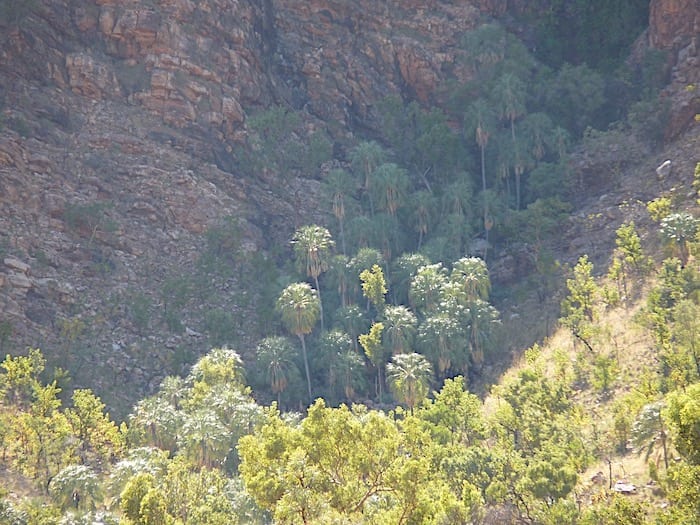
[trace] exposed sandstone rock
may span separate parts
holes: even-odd
[[[28,275],[30,271],[30,265],[19,260],[19,259],[12,257],[7,257],[3,259],[4,266],[16,272],[26,275]]]
[[[76,93],[92,99],[99,99],[105,96],[115,96],[119,95],[119,90],[117,80],[115,74],[104,64],[97,62],[93,56],[85,53],[67,54],[65,63],[68,74],[69,87]]]
[[[690,39],[696,39],[700,31],[700,3],[696,0],[651,0],[650,4],[649,39],[653,48],[668,49],[687,44]]]
[[[19,289],[21,293],[25,293],[28,289],[32,288],[33,284],[32,280],[23,273],[10,272],[7,277],[10,287],[14,288]]]

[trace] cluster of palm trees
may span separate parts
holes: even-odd
[[[423,255],[409,253],[388,262],[380,251],[372,248],[363,248],[352,258],[334,254],[335,242],[328,230],[317,224],[298,228],[291,241],[299,275],[307,279],[287,285],[280,293],[275,307],[287,332],[298,338],[298,346],[285,336],[273,335],[261,340],[256,349],[257,370],[265,377],[264,384],[279,404],[290,404],[294,395],[289,386],[305,384],[304,402],[312,402],[315,394],[337,401],[351,401],[373,397],[382,404],[386,385],[398,400],[411,409],[427,394],[431,385],[448,377],[467,374],[481,365],[499,320],[498,311],[488,303],[490,281],[486,263],[478,257],[464,257],[453,263],[449,269],[441,263],[433,264]],[[325,303],[333,306],[329,313],[324,308]]]

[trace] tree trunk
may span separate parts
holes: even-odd
[[[312,400],[310,373],[309,368],[306,348],[304,335],[300,333],[298,336],[301,342],[302,348],[303,357],[307,382],[308,395],[309,399],[309,403],[311,404]]]

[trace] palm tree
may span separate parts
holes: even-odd
[[[334,284],[340,297],[342,306],[350,305],[349,292],[351,286],[351,282],[355,280],[356,276],[352,272],[349,266],[350,259],[346,255],[340,254],[332,257],[330,261],[328,274],[332,284]]]
[[[353,295],[358,295],[360,291],[359,282],[359,275],[365,270],[371,269],[374,265],[383,266],[385,261],[380,251],[374,248],[365,247],[360,249],[355,256],[351,258],[348,264],[352,277],[350,282],[352,286],[351,290]]]
[[[536,112],[525,116],[522,122],[522,128],[528,142],[528,149],[533,158],[538,162],[542,160],[547,152],[551,143],[554,126],[552,121],[546,113]]]
[[[305,226],[296,231],[294,236],[291,242],[294,248],[295,257],[298,266],[301,271],[305,271],[307,276],[313,278],[316,289],[319,293],[319,300],[321,324],[322,330],[324,329],[323,308],[320,296],[320,291],[318,279],[320,274],[328,270],[332,249],[335,244],[329,231],[325,228],[315,225]]]
[[[427,395],[432,371],[431,365],[424,356],[416,353],[396,354],[387,365],[387,380],[395,396],[403,401],[408,407],[412,413],[415,405]]]
[[[49,492],[53,498],[59,505],[64,510],[72,506],[80,510],[87,508],[94,510],[96,502],[100,501],[102,494],[101,494],[99,478],[95,471],[91,467],[84,465],[71,465],[64,468],[51,479],[48,488]]]
[[[451,367],[459,367],[465,374],[468,359],[466,354],[468,339],[463,326],[458,319],[441,313],[427,318],[419,327],[417,339],[418,346],[426,356],[430,358],[436,369],[439,377],[444,378]]]
[[[281,315],[283,323],[288,330],[299,337],[301,344],[307,382],[309,401],[312,402],[311,381],[306,347],[305,336],[311,332],[319,317],[321,309],[317,292],[307,283],[294,283],[284,289],[277,301],[276,306]]]
[[[428,233],[434,221],[435,210],[437,206],[437,199],[430,191],[422,190],[411,194],[409,207],[410,206],[414,222],[414,229],[419,235],[417,247],[420,251],[424,238]]]
[[[226,458],[226,454],[229,450],[229,432],[219,419],[212,408],[202,408],[189,415],[183,423],[180,438],[180,446],[185,450],[187,455],[199,465],[211,468],[222,464]]]
[[[480,72],[484,69],[496,64],[505,58],[507,39],[507,35],[504,29],[501,25],[494,23],[489,23],[481,25],[465,34],[462,43],[462,47],[466,49],[471,55],[474,68]]]
[[[556,126],[549,137],[550,147],[556,151],[558,161],[562,161],[566,154],[569,146],[570,136],[566,129],[560,126]]]
[[[359,351],[358,340],[359,335],[367,331],[370,326],[370,322],[363,309],[355,304],[349,304],[338,309],[335,313],[335,324],[341,326],[344,331],[350,336],[355,352]]]
[[[368,196],[370,209],[370,215],[374,215],[373,193],[374,175],[377,167],[383,163],[385,158],[385,153],[381,146],[376,142],[372,141],[366,141],[357,145],[350,154],[350,158],[353,171],[364,178],[363,189]]]
[[[383,163],[376,169],[375,173],[376,183],[375,182],[378,208],[388,213],[392,216],[395,216],[399,207],[404,203],[409,185],[409,180],[406,171],[394,163]]]
[[[416,316],[405,306],[401,305],[397,306],[386,306],[384,313],[384,320],[385,332],[392,354],[406,353],[411,347],[416,330],[417,322]]]
[[[524,114],[526,110],[524,100],[526,91],[524,83],[516,76],[511,73],[505,73],[499,77],[494,90],[501,117],[509,121],[514,154],[515,159],[514,168],[516,179],[516,209],[520,209],[520,177],[523,172],[523,166],[515,131],[515,120]]]
[[[408,292],[411,281],[416,274],[419,268],[431,264],[431,262],[425,255],[417,253],[405,253],[392,261],[390,273],[390,288],[395,304],[403,304],[408,302]]]
[[[476,257],[464,257],[453,263],[453,268],[450,276],[450,280],[461,285],[466,295],[466,299],[469,301],[476,299],[488,299],[490,288],[490,280],[487,266],[483,259]]]
[[[411,304],[415,310],[423,314],[427,314],[436,309],[439,302],[441,290],[443,285],[447,280],[447,273],[441,263],[437,263],[419,268],[414,278],[412,279],[409,290],[409,299]]]
[[[339,225],[342,253],[346,255],[346,247],[344,227],[348,202],[354,199],[352,196],[355,192],[352,176],[343,169],[333,169],[328,174],[325,180],[325,190],[331,202],[333,213],[337,220]]]
[[[375,214],[372,220],[376,234],[376,245],[380,247],[383,259],[387,261],[391,260],[395,252],[401,249],[401,238],[402,228],[398,216],[385,212]]]
[[[687,212],[681,212],[679,213],[673,213],[662,219],[660,227],[662,236],[669,242],[675,243],[679,257],[683,266],[687,264],[689,257],[689,249],[688,244],[694,240],[700,227],[700,221]]]
[[[366,385],[362,372],[364,368],[364,362],[361,356],[355,350],[349,349],[337,355],[334,365],[334,375],[342,388],[346,400],[351,401],[355,398],[356,392],[358,388],[365,389]]]
[[[280,336],[272,336],[264,339],[257,345],[256,354],[257,362],[259,369],[266,371],[267,378],[269,382],[272,393],[277,395],[277,404],[280,405],[281,399],[281,394],[287,387],[289,382],[290,376],[296,368],[295,361],[296,351],[288,339]]]
[[[324,362],[327,366],[329,390],[334,393],[341,387],[344,398],[349,399],[354,395],[354,387],[357,377],[357,373],[364,365],[360,356],[353,348],[353,343],[350,337],[346,332],[339,330],[333,330],[323,334],[319,342],[319,348]]]
[[[480,98],[471,104],[465,116],[465,132],[472,133],[480,150],[481,164],[482,193],[485,199],[486,187],[485,150],[495,129],[495,120],[493,112],[485,100]],[[486,228],[489,215],[488,202],[484,200],[484,223]],[[486,230],[488,236],[488,227]]]
[[[188,396],[188,388],[183,378],[179,376],[169,376],[164,378],[160,385],[159,392],[159,397],[161,397],[168,401],[175,409],[179,409],[183,400]]]
[[[362,214],[351,218],[347,224],[347,231],[348,241],[351,245],[360,249],[364,249],[373,244],[378,236],[376,232],[376,225],[369,216]]]
[[[664,402],[656,402],[645,405],[640,411],[631,429],[633,444],[646,454],[645,460],[648,460],[656,445],[659,441],[662,447],[664,463],[666,470],[668,470],[667,433],[662,416],[662,411],[665,407]]]
[[[175,451],[175,439],[177,431],[181,424],[181,413],[174,408],[167,400],[158,396],[145,398],[138,402],[130,417],[129,430],[142,433],[145,444],[173,452]]]
[[[470,339],[471,355],[472,361],[479,366],[483,361],[485,347],[493,332],[494,326],[500,323],[499,314],[498,310],[488,303],[480,298],[470,302],[468,306],[470,323]]]

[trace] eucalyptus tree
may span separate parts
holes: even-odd
[[[212,388],[223,384],[230,388],[244,389],[245,382],[243,361],[238,353],[230,348],[223,347],[212,349],[195,363],[186,380],[192,385],[191,394],[186,403],[186,407],[197,406]]]
[[[67,408],[64,412],[70,424],[77,442],[80,458],[83,463],[88,463],[92,460],[105,461],[121,453],[124,447],[124,436],[105,411],[105,404],[88,389],[75,389],[72,396],[72,407]]]
[[[700,467],[700,382],[696,382],[685,389],[672,392],[666,398],[666,408],[662,410],[662,420],[668,424],[675,448],[686,461],[697,469]],[[696,472],[696,477],[700,476],[700,472]]]
[[[356,190],[354,181],[351,174],[342,169],[337,168],[330,171],[324,181],[324,189],[331,203],[331,207],[333,214],[338,222],[343,256],[347,254],[345,235],[345,221],[348,210],[348,205],[354,201],[354,195]]]
[[[296,350],[287,338],[279,336],[270,336],[259,342],[256,349],[256,360],[258,368],[264,370],[272,392],[277,398],[278,407],[281,401],[281,395],[286,389],[289,383],[290,377],[297,371],[295,362],[296,354]]]
[[[414,432],[403,431],[395,419],[378,410],[366,410],[363,406],[330,408],[320,398],[309,410],[308,415],[301,424],[291,426],[284,423],[278,413],[271,413],[267,421],[254,436],[245,437],[240,444],[242,460],[241,472],[246,488],[261,507],[269,511],[275,523],[466,523],[468,512],[460,497],[450,492],[443,478],[432,466],[439,462],[433,447],[422,446],[422,440],[430,437],[416,425],[412,425]]]
[[[593,351],[590,341],[590,335],[591,325],[594,319],[594,306],[598,289],[592,275],[593,265],[589,260],[587,255],[582,255],[573,270],[573,277],[566,280],[566,284],[569,294],[562,302],[561,308],[562,312],[561,323],[571,330],[573,336],[582,342],[589,350]]]
[[[362,291],[368,302],[373,305],[378,315],[382,315],[386,307],[385,298],[387,293],[386,282],[382,268],[378,265],[374,264],[371,269],[367,269],[362,271],[359,276],[362,283]]]
[[[321,309],[317,292],[307,283],[295,283],[286,287],[282,292],[275,305],[281,315],[283,323],[287,329],[298,337],[301,343],[309,398],[311,403],[311,380],[306,345],[305,336],[311,333],[319,317]]]
[[[555,121],[563,123],[566,129],[579,138],[587,128],[601,129],[597,126],[605,123],[606,116],[601,113],[605,103],[605,83],[602,75],[585,64],[574,66],[565,63],[544,86],[545,103],[549,113]]]
[[[445,282],[447,282],[447,272],[440,262],[419,268],[411,282],[409,290],[409,300],[414,310],[424,315],[428,315],[436,309],[440,300],[441,290]]]
[[[416,316],[404,305],[394,306],[390,305],[385,308],[384,313],[383,321],[385,328],[385,335],[392,354],[406,353],[411,350],[414,337],[416,332],[417,322]]]
[[[446,379],[440,391],[435,393],[433,401],[424,405],[417,415],[420,419],[428,422],[439,428],[445,428],[449,431],[450,444],[456,444],[470,446],[475,444],[486,435],[487,428],[482,411],[483,407],[480,398],[469,392],[465,384],[464,376],[458,376],[452,379]],[[433,433],[437,440],[442,441],[442,433]]]
[[[387,381],[395,396],[404,403],[412,413],[414,408],[418,402],[425,398],[428,393],[430,382],[432,375],[432,369],[430,364],[424,356],[414,352],[414,353],[399,354],[392,357],[392,361],[386,365],[387,373]]]
[[[689,299],[682,299],[673,307],[673,336],[676,346],[687,353],[689,359],[694,367],[693,375],[696,381],[700,379],[700,305]]]
[[[383,383],[382,370],[384,369],[386,361],[390,354],[387,349],[382,340],[384,327],[383,323],[379,322],[374,322],[370,328],[368,333],[362,334],[358,337],[359,342],[363,349],[365,354],[376,370],[377,374],[375,388],[380,402],[382,402]]]
[[[321,323],[322,331],[324,327],[324,315],[322,301],[320,297],[319,278],[320,274],[328,270],[332,251],[335,244],[330,233],[327,229],[317,225],[305,226],[296,231],[292,240],[296,262],[300,270],[305,272],[307,276],[311,277],[314,281],[316,289],[319,293],[319,302]]]

